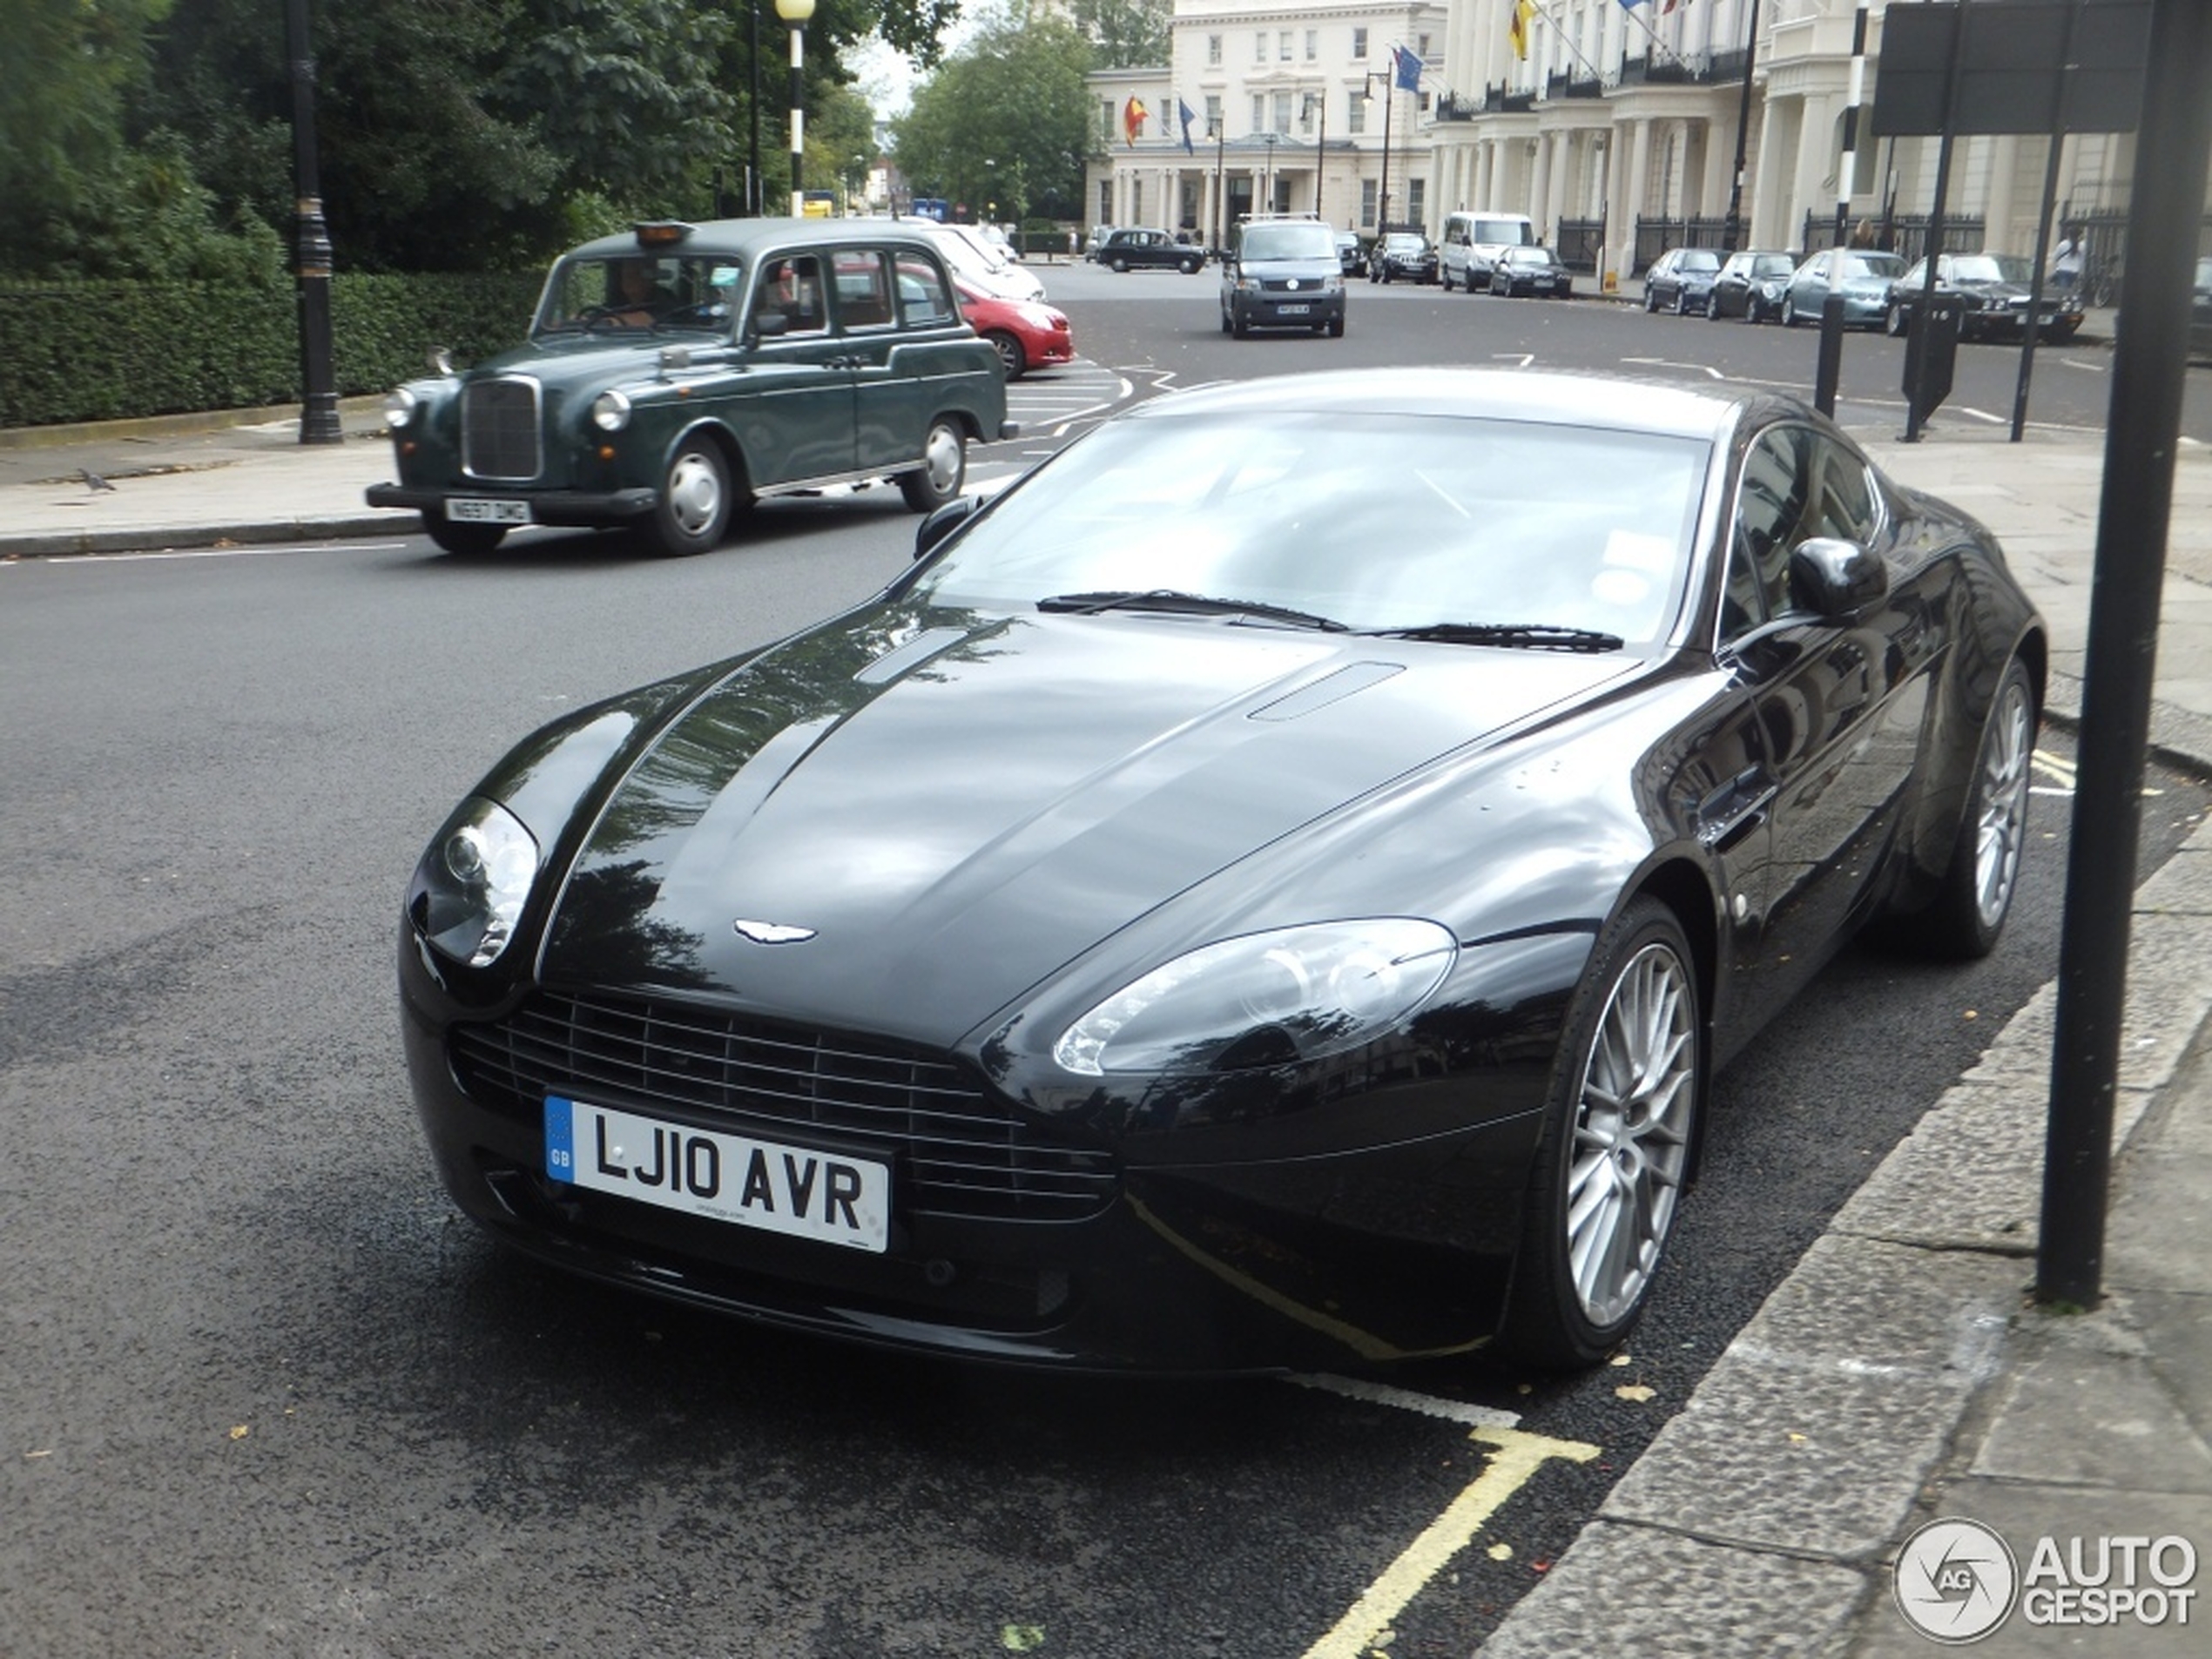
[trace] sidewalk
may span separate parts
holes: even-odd
[[[2023,1295],[2033,1277],[2056,987],[2048,984],[1877,1170],[1615,1488],[1592,1522],[1480,1650],[1487,1659],[1580,1654],[1759,1659],[1783,1653],[1880,1659],[1934,1651],[1894,1604],[1890,1562],[1923,1521],[1964,1516],[1997,1528],[2027,1575],[2039,1539],[2083,1540],[2092,1568],[2105,1537],[2179,1538],[2212,1556],[2212,1040],[2198,1042],[2212,999],[2204,939],[2212,921],[2212,827],[2205,827],[2136,894],[2103,1307],[2073,1318],[2037,1311]],[[415,516],[365,509],[361,490],[392,473],[375,399],[342,405],[343,444],[300,446],[295,410],[0,436],[0,559],[408,532]],[[1996,529],[2054,632],[2050,715],[2077,722],[2103,453],[2101,435],[2031,427],[2026,440],[1944,416],[1909,447],[1889,424],[1853,434],[1896,478],[1952,499]],[[2153,744],[2166,759],[2212,775],[2212,454],[2184,448],[2178,462],[2157,658]],[[2211,1605],[2177,1625],[2168,1601],[2164,1623],[2080,1629],[2013,1615],[1978,1653],[2125,1655],[2203,1652]],[[1961,1617],[1981,1583],[1933,1608]]]

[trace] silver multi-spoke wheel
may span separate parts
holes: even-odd
[[[1641,948],[1620,973],[1601,1015],[1583,1073],[1567,1177],[1567,1253],[1575,1293],[1586,1318],[1595,1325],[1612,1325],[1637,1306],[1668,1237],[1686,1169],[1695,1102],[1697,1046],[1694,996],[1683,960],[1663,941]]]
[[[2025,831],[2035,718],[2027,687],[2018,676],[2007,676],[1984,737],[1979,764],[1978,818],[1973,828],[1975,838],[1974,892],[1977,917],[1984,927],[1994,930],[2008,912],[2017,880]]]

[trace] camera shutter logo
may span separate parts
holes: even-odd
[[[1932,1521],[1917,1529],[1902,1545],[1893,1568],[1893,1594],[1900,1613],[1913,1628],[1938,1642],[1954,1645],[1976,1642],[1997,1629],[2013,1609],[2020,1585],[2019,1565],[2009,1547],[1993,1529],[1972,1520],[1952,1518]]]

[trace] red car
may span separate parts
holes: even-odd
[[[963,315],[972,327],[998,351],[1009,381],[1035,368],[1071,362],[1074,358],[1070,325],[1064,313],[1038,301],[1016,301],[990,295],[955,279]]]

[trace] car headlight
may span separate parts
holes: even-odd
[[[495,801],[472,796],[457,809],[422,854],[409,890],[407,911],[430,946],[453,960],[479,968],[495,962],[509,943],[540,865],[536,841],[513,814]]]
[[[610,433],[621,431],[630,421],[632,408],[631,400],[619,390],[609,389],[599,394],[590,404],[590,419],[602,430]]]
[[[395,430],[406,428],[414,421],[421,407],[421,400],[411,389],[402,387],[388,393],[382,406],[388,428]]]
[[[1433,921],[1407,918],[1381,918],[1317,924],[1253,934],[1211,944],[1176,958],[1098,1003],[1061,1034],[1052,1050],[1055,1063],[1076,1074],[1191,1072],[1309,1061],[1350,1049],[1379,1035],[1417,1008],[1441,983],[1456,957],[1457,943],[1451,931]]]

